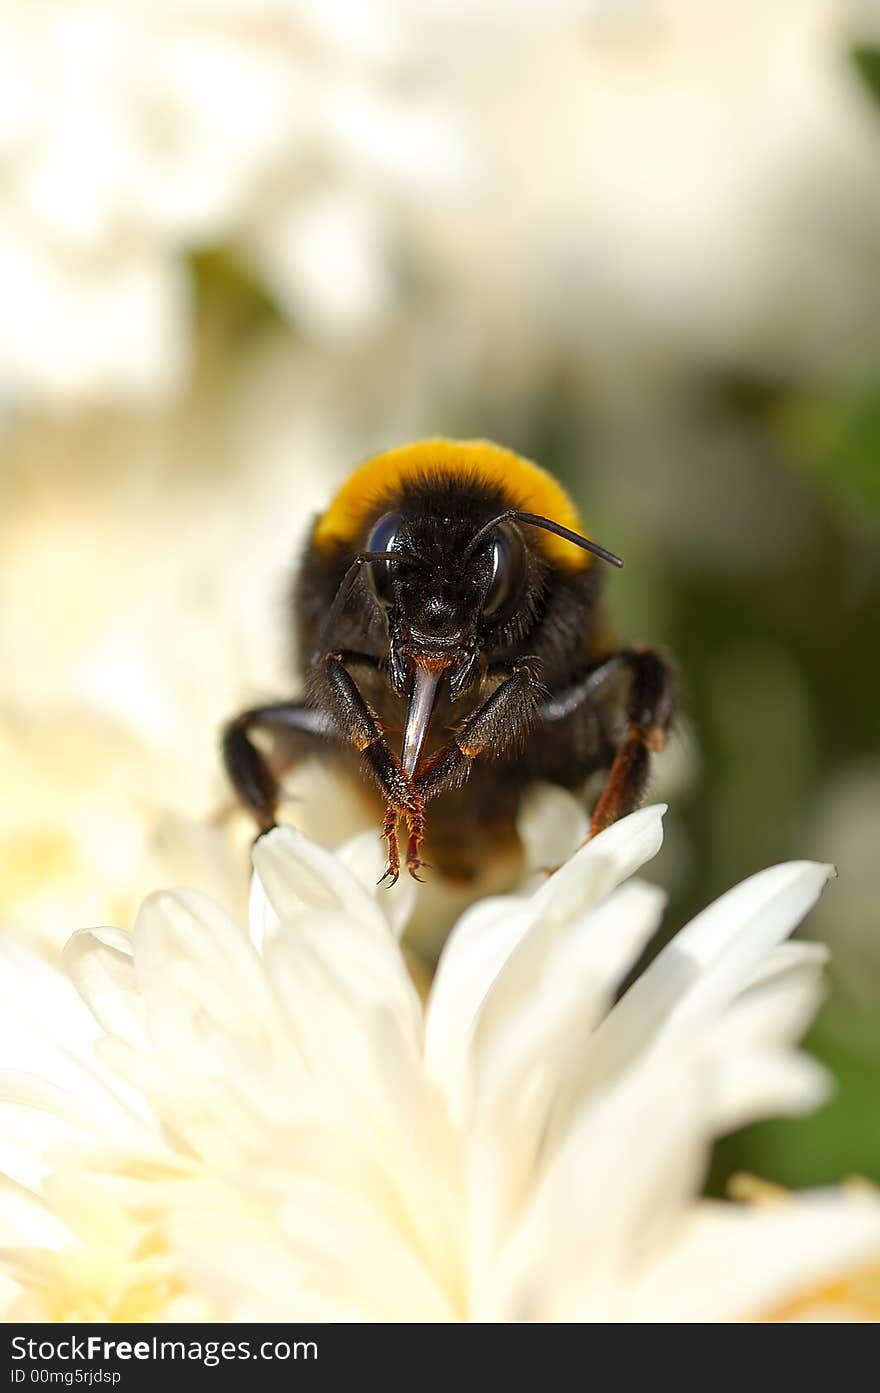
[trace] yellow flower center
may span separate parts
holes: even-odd
[[[832,1283],[817,1289],[776,1310],[765,1319],[771,1322],[880,1322],[880,1264],[875,1264],[845,1275]]]
[[[167,1319],[170,1306],[185,1293],[167,1251],[154,1235],[148,1235],[130,1252],[105,1243],[77,1243],[60,1252],[30,1249],[20,1252],[13,1274],[21,1289],[13,1303],[7,1318],[63,1322],[145,1322]]]

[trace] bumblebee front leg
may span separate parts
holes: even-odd
[[[364,698],[340,654],[331,654],[324,659],[318,671],[318,682],[331,705],[337,723],[360,753],[386,801],[387,807],[382,829],[388,846],[388,864],[383,880],[388,878],[393,885],[398,878],[400,862],[397,839],[397,822],[402,817],[406,820],[409,836],[408,869],[415,879],[420,865],[417,851],[424,834],[424,801],[388,744],[377,717]]]
[[[414,786],[426,802],[447,789],[464,783],[476,758],[487,756],[499,756],[524,743],[533,722],[541,689],[533,670],[526,664],[522,664],[506,677],[480,707],[469,716],[455,732],[452,739],[435,752],[417,771]],[[413,853],[418,855],[418,846]]]
[[[653,649],[623,650],[608,661],[628,670],[630,682],[627,703],[627,725],[622,741],[617,749],[605,786],[593,810],[590,832],[593,836],[639,806],[645,793],[650,767],[650,756],[664,748],[675,709],[678,683],[674,666],[661,652]]]

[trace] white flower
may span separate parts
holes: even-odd
[[[589,421],[605,408],[643,422],[649,439],[680,377],[740,369],[784,380],[823,380],[860,367],[877,350],[878,294],[874,272],[880,241],[880,191],[876,152],[878,115],[847,59],[852,44],[878,38],[878,7],[811,0],[743,0],[732,6],[701,0],[647,0],[638,6],[611,7],[573,43],[567,33],[546,37],[538,55],[514,65],[514,80],[486,88],[482,109],[487,164],[500,188],[478,218],[454,222],[449,237],[450,276],[458,315],[453,341],[457,346],[480,340],[480,324],[492,323],[497,383],[512,375],[521,360],[558,362],[561,352],[580,364],[589,388]]]
[[[880,1245],[880,1204],[831,1193],[764,1208],[697,1200],[711,1138],[767,1112],[799,1113],[824,1097],[825,1077],[793,1044],[816,1006],[822,948],[783,942],[818,895],[829,869],[809,862],[778,866],[741,884],[681,931],[615,1005],[615,994],[660,920],[661,893],[629,875],[660,847],[662,809],[649,807],[601,834],[530,895],[483,900],[466,913],[450,938],[424,1012],[396,943],[415,891],[376,889],[381,852],[375,837],[357,840],[335,857],[285,828],[256,846],[249,936],[205,897],[190,891],[160,893],[144,903],[132,935],[111,929],[75,934],[66,953],[71,983],[13,943],[3,944],[2,1212],[11,1319],[184,1319],[545,1320],[739,1319],[764,1315],[875,1258]]]
[[[18,397],[68,401],[157,398],[179,386],[188,365],[189,289],[186,258],[195,249],[225,246],[254,269],[299,327],[333,343],[348,342],[384,324],[398,292],[392,266],[407,241],[407,215],[427,196],[439,206],[463,197],[472,186],[479,137],[460,89],[461,72],[498,62],[498,20],[507,8],[492,0],[467,8],[468,39],[433,0],[327,4],[325,0],[134,0],[68,0],[62,5],[10,0],[0,11],[0,277],[5,329],[0,347],[0,383]],[[564,2],[549,7],[527,6],[507,24],[508,35],[548,26],[547,13],[570,8]]]
[[[57,957],[72,923],[130,919],[159,874],[210,885],[213,894],[231,907],[246,900],[241,888],[246,857],[230,855],[232,838],[195,816],[199,794],[191,765],[138,740],[120,725],[71,704],[40,713],[0,702],[0,784],[15,793],[0,805],[0,921],[6,934],[15,930]],[[171,809],[190,809],[189,819]]]

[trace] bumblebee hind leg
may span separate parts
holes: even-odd
[[[574,787],[558,757],[555,732],[564,725],[572,733],[575,750],[570,767],[583,777],[598,768],[608,768],[607,780],[592,812],[590,832],[591,837],[638,807],[646,791],[652,755],[663,748],[676,710],[678,684],[676,670],[670,659],[657,649],[631,648],[614,653],[596,665],[580,683],[542,703],[538,713],[539,750],[550,757],[555,776],[566,786]]]
[[[651,756],[664,748],[676,705],[678,682],[673,664],[660,652],[653,649],[632,649],[617,655],[629,672],[630,685],[626,711],[627,723],[623,738],[615,754],[606,783],[592,813],[590,835],[594,835],[637,808],[643,800],[650,772]]]

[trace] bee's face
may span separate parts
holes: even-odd
[[[407,518],[402,512],[384,513],[369,530],[366,551],[397,553],[401,559],[375,561],[367,568],[369,583],[388,623],[392,682],[402,691],[414,664],[448,672],[451,694],[460,694],[476,674],[479,654],[490,635],[504,625],[525,601],[533,570],[527,545],[515,524],[501,521],[477,546],[472,546],[481,522],[439,516]]]

